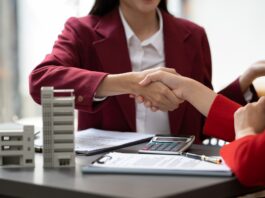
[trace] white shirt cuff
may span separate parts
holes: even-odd
[[[248,102],[250,102],[253,97],[253,93],[251,91],[249,87],[245,92],[244,95],[245,100]]]
[[[103,101],[108,97],[98,97],[94,96],[97,94],[95,93],[93,98],[93,102],[99,102]]]

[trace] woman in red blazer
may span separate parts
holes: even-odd
[[[198,82],[189,78],[161,71],[146,75],[148,76],[141,82],[142,86],[149,84],[150,82],[161,81],[171,88],[178,97],[186,100],[205,116],[207,117],[204,129],[204,134],[214,137],[233,142],[222,147],[220,151],[222,157],[235,174],[241,183],[248,186],[265,186],[265,125],[265,97],[261,97],[258,102],[250,103],[243,107],[229,99],[221,95],[217,94],[205,86]],[[265,61],[261,61],[255,65],[263,64],[263,68],[260,70],[261,74],[265,75]]]
[[[194,79],[212,89],[211,78],[211,56],[206,34],[203,28],[187,20],[176,18],[168,13],[165,0],[154,0],[150,1],[140,0],[97,0],[89,15],[81,18],[70,18],[66,23],[63,31],[55,43],[52,51],[32,72],[29,79],[30,94],[36,102],[40,104],[40,91],[42,86],[52,86],[58,89],[74,89],[76,98],[75,106],[78,111],[78,129],[95,128],[107,130],[130,131],[137,131],[137,117],[135,101],[126,94],[141,95],[148,99],[160,109],[167,112],[169,129],[168,133],[175,134],[196,134],[196,141],[200,141],[202,137],[201,131],[205,120],[194,107],[187,103],[179,104],[183,101],[178,99],[163,83],[155,83],[144,88],[137,84],[150,70],[134,72],[132,65],[137,61],[130,55],[131,49],[126,39],[126,33],[121,16],[122,12],[125,19],[138,38],[143,42],[157,33],[158,29],[162,28],[163,39],[162,40],[163,66],[172,68],[180,74]],[[221,93],[240,103],[245,104],[243,93],[248,87],[241,89],[241,78],[236,80]],[[104,100],[97,102],[98,97],[108,97]],[[149,68],[156,68],[158,65],[149,65]],[[158,25],[162,20],[163,26]]]

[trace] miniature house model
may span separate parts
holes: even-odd
[[[0,130],[0,166],[9,167],[34,167],[34,126],[24,126],[23,129],[19,130]]]
[[[42,87],[41,92],[41,97],[43,120],[43,149],[44,163],[44,167],[71,167],[75,166],[74,138],[74,96],[73,94],[74,90],[54,90],[53,87]]]

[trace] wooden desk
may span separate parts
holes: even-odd
[[[182,176],[155,176],[133,175],[83,175],[80,170],[82,166],[87,164],[96,159],[99,155],[92,156],[88,157],[84,156],[76,156],[76,168],[54,169],[43,169],[42,164],[42,154],[35,154],[35,169],[22,169],[18,168],[14,169],[0,169],[0,195],[11,196],[9,197],[46,198],[57,197],[70,198],[79,197],[77,198],[92,197],[133,197],[138,198],[161,197],[218,197],[232,197],[256,191],[263,188],[245,188],[233,177],[216,177]],[[215,147],[204,146],[200,145],[194,145],[191,151],[200,154],[217,154],[219,149]],[[122,151],[131,152],[136,151],[141,145],[121,149]]]

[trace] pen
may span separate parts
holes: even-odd
[[[213,157],[209,157],[204,155],[200,155],[186,152],[181,152],[180,154],[183,156],[190,158],[196,159],[204,161],[213,163],[217,164],[221,164],[222,162],[223,161],[219,158]]]

